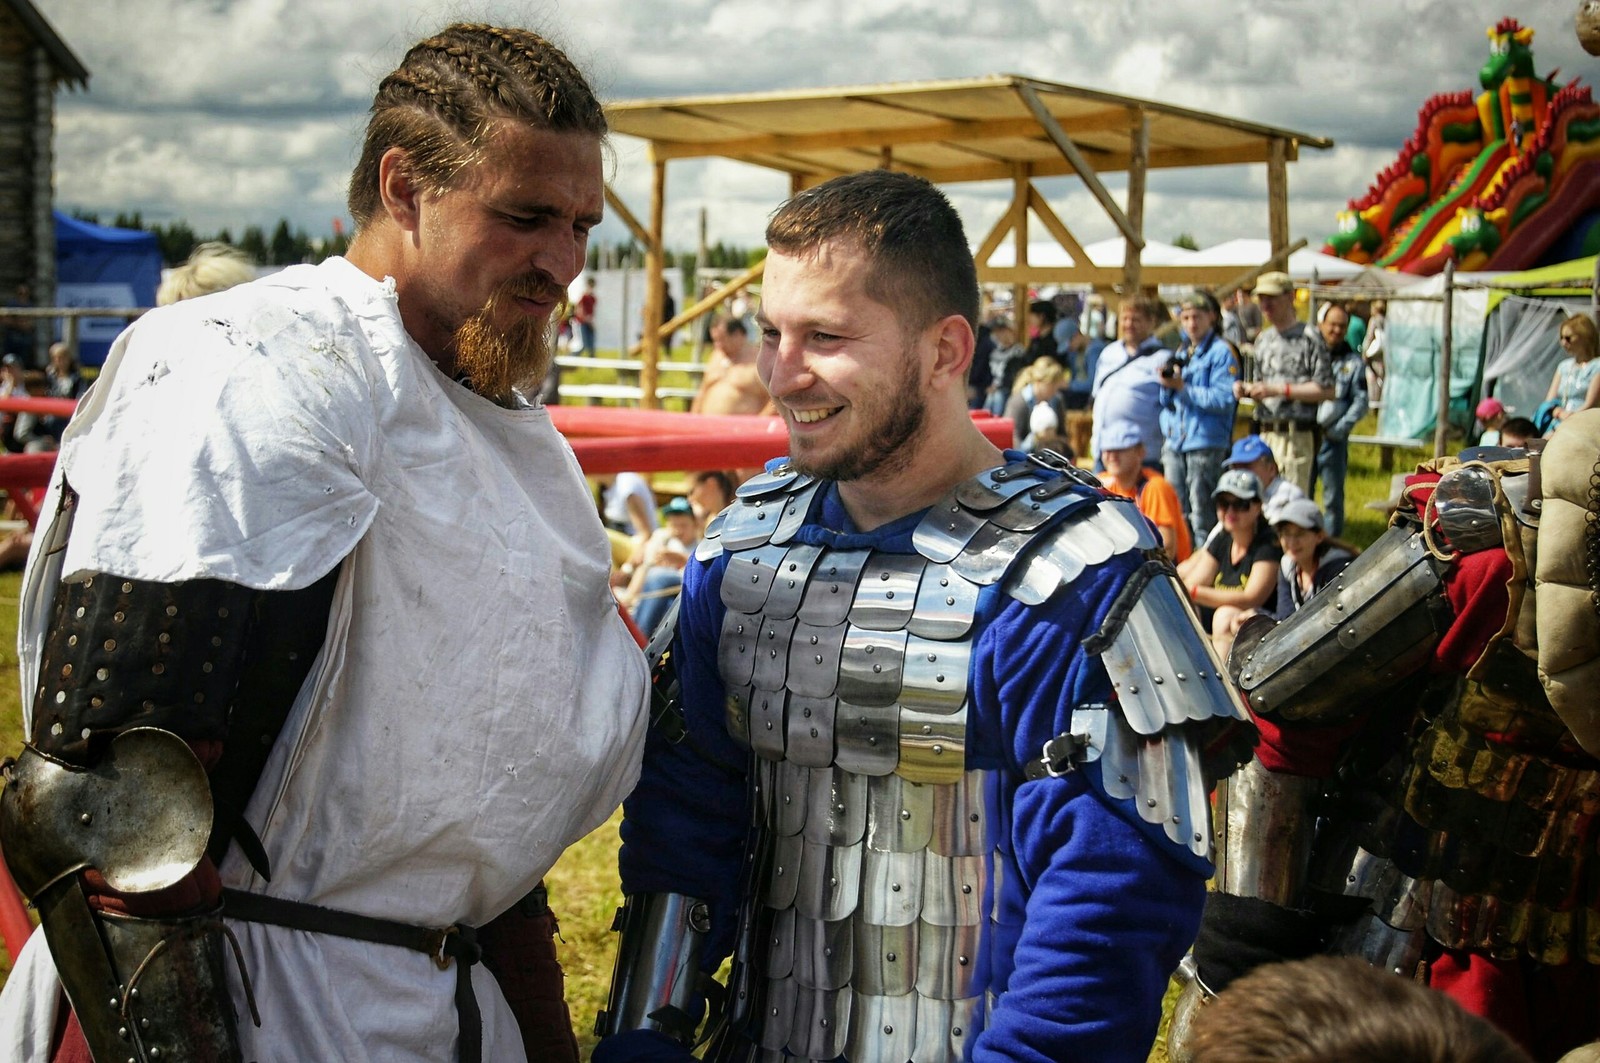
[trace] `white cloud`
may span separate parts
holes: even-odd
[[[1156,99],[1334,137],[1334,152],[1305,151],[1290,172],[1291,230],[1316,242],[1333,228],[1335,212],[1393,158],[1428,94],[1477,88],[1476,73],[1485,56],[1484,29],[1506,13],[1499,0],[1126,0],[1113,4],[1047,4],[1023,0],[680,0],[669,4],[619,0],[531,5],[513,0],[446,5],[420,0],[37,0],[39,8],[91,72],[90,90],[58,96],[57,195],[59,204],[111,214],[139,209],[146,218],[186,218],[199,229],[274,224],[280,216],[318,235],[343,211],[344,187],[373,89],[410,43],[453,17],[533,24],[565,45],[607,100],[973,76],[1005,71]],[[667,238],[675,248],[695,246],[700,208],[706,208],[710,240],[756,245],[769,213],[788,192],[784,176],[716,159],[669,165]],[[1161,241],[1187,231],[1204,243],[1267,233],[1265,190],[1260,166],[1151,173],[1145,231]],[[1572,33],[1572,0],[1520,0],[1516,15],[1535,29],[1539,67],[1600,81],[1600,66],[1580,51]],[[1113,234],[1102,211],[1074,179],[1041,182],[1055,209],[1086,243]],[[641,220],[647,220],[649,170],[640,145],[618,137],[614,186]],[[1004,209],[1010,189],[992,183],[948,189],[978,240]],[[607,220],[601,238],[623,238],[621,223]]]

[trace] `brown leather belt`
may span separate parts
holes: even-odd
[[[482,1063],[482,1020],[471,982],[471,967],[482,959],[476,928],[461,924],[440,928],[420,927],[245,891],[223,889],[223,916],[228,918],[404,948],[428,955],[440,969],[448,969],[453,961],[457,969],[455,999],[460,1025],[460,1063]]]

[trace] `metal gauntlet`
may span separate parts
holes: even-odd
[[[630,895],[619,910],[612,928],[621,934],[608,1004],[597,1018],[595,1033],[601,1037],[636,1029],[656,1029],[687,1045],[693,1044],[703,1002],[698,967],[701,946],[711,926],[708,903],[673,892]]]
[[[0,841],[15,882],[36,908],[64,987],[96,1063],[159,1063],[163,1060],[232,1063],[241,1059],[233,1010],[225,978],[223,940],[227,933],[217,911],[166,918],[138,918],[92,910],[79,871],[96,869],[114,891],[136,894],[165,889],[184,879],[202,860],[211,827],[211,801],[204,770],[181,738],[155,728],[135,728],[117,736],[96,768],[80,769],[28,747],[6,771],[8,785],[0,796]]]

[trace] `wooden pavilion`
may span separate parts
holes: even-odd
[[[1269,234],[1274,260],[1289,253],[1287,167],[1302,147],[1331,148],[1327,138],[1163,103],[1005,73],[974,79],[620,102],[606,108],[612,131],[646,140],[653,176],[648,227],[608,188],[607,201],[647,251],[646,321],[641,382],[645,405],[654,406],[658,341],[759,276],[759,265],[665,323],[660,320],[666,165],[673,159],[722,157],[788,173],[792,193],[839,175],[874,168],[893,168],[943,183],[1006,179],[1013,182],[1013,201],[975,253],[980,281],[1010,283],[1021,306],[1028,282],[1081,283],[1127,291],[1163,283],[1225,284],[1239,279],[1236,268],[1142,267],[1144,191],[1149,169],[1263,163],[1267,168]],[[1076,174],[1127,242],[1121,270],[1093,266],[1080,243],[1034,185],[1035,178]],[[1072,257],[1073,266],[1039,267],[1028,262],[1028,218],[1030,211]],[[1015,241],[1015,266],[991,267],[987,261],[1008,234]],[[1126,204],[1119,205],[1101,182],[1102,174],[1127,173]]]

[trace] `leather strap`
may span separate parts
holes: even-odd
[[[460,1063],[482,1063],[482,1015],[472,989],[470,968],[482,959],[476,928],[460,924],[442,928],[421,927],[234,889],[223,889],[223,911],[224,917],[409,949],[429,956],[442,969],[447,969],[454,960],[457,972],[455,998],[460,1025]]]

